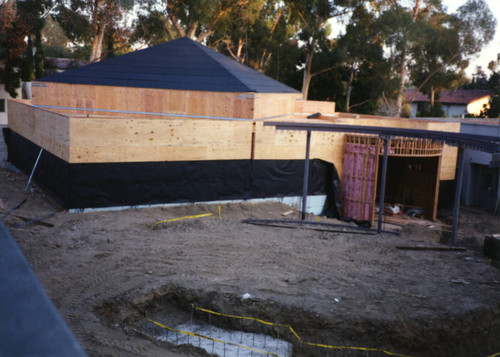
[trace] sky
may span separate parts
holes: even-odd
[[[488,5],[489,5],[490,9],[497,19],[497,26],[495,35],[494,39],[490,42],[476,58],[472,60],[466,72],[470,77],[475,71],[477,66],[482,66],[482,69],[488,74],[490,73],[487,69],[489,62],[497,59],[497,54],[500,53],[500,0],[485,0]],[[466,2],[466,0],[442,0],[443,4],[448,8],[448,12],[455,12],[455,10]]]

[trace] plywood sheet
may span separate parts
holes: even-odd
[[[61,158],[70,162],[125,162],[148,161],[215,160],[250,159],[252,155],[257,160],[292,159],[305,159],[306,132],[298,131],[276,131],[274,127],[264,126],[262,121],[236,121],[179,117],[143,116],[137,115],[126,117],[124,113],[110,117],[94,116],[90,113],[71,117],[13,101],[9,106],[9,125],[12,129]],[[344,133],[312,132],[310,158],[317,158],[334,163],[341,176],[343,172]],[[413,120],[369,118],[338,118],[326,121],[347,124],[401,127],[451,131],[458,130],[456,123],[436,123]],[[245,112],[241,106],[224,106],[192,93],[188,96],[178,91],[170,91],[167,98],[178,111],[183,111],[190,104],[183,99],[200,103],[200,107],[226,115]],[[445,145],[440,170],[440,180],[454,180],[457,150]],[[298,116],[285,115],[274,120],[321,122],[325,120],[313,120]],[[229,94],[216,93],[216,96],[225,96],[226,102],[230,99],[241,100],[255,99],[253,94],[236,98]],[[138,110],[144,103],[132,98],[127,105],[129,109]],[[161,96],[145,100],[153,106],[158,104],[157,98],[166,94],[152,91],[151,95]],[[93,105],[93,100],[102,100],[98,95],[93,99],[89,97],[81,105]],[[65,93],[66,101],[74,100],[75,106],[81,99]],[[109,106],[120,105],[119,98],[111,97]],[[54,98],[53,104],[62,105],[64,101]],[[284,95],[283,100],[289,100],[291,95]],[[98,91],[90,86],[84,90]],[[47,85],[49,92],[54,89]],[[158,106],[151,110],[161,110]]]
[[[45,82],[37,82],[33,89],[33,104],[57,107],[109,110],[115,110],[123,113],[105,113],[108,115],[123,116],[124,112],[168,113],[174,114],[200,116],[258,119],[294,113],[297,100],[301,98],[301,94],[287,93],[283,94],[269,93],[238,93],[191,91],[101,86]],[[103,112],[86,111],[87,115],[98,114]]]
[[[118,87],[83,85],[68,84],[64,83],[38,82],[33,88],[33,104],[58,107],[109,110],[119,111],[122,113],[106,113],[106,115],[122,116],[128,112],[167,113],[185,115],[219,117],[254,118],[254,94],[244,95],[236,93],[189,91]],[[101,112],[85,111],[89,114],[104,114]]]
[[[275,93],[259,93],[255,95],[255,109],[254,118],[257,119],[270,118],[272,117],[290,115],[295,113],[297,101],[302,100],[302,94],[288,93],[277,94]]]
[[[335,102],[321,101],[304,100],[296,101],[296,107],[295,112],[300,113],[309,114],[320,113],[323,115],[335,115]]]
[[[87,163],[104,162],[176,161],[195,160],[230,160],[251,159],[252,121],[232,121],[177,118],[149,119],[128,119],[78,118],[72,117],[70,121],[71,143],[71,162]]]
[[[9,103],[9,128],[60,158],[69,162],[70,141],[69,140],[69,118],[63,115],[34,107],[21,101],[11,100]]]

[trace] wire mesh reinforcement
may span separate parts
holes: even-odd
[[[212,345],[212,353],[215,343],[238,348],[235,352],[228,353],[228,356],[232,356],[239,355],[239,349],[250,351],[252,356],[254,352],[263,355],[280,357],[284,356],[273,351],[265,350],[247,346],[229,341],[225,338],[216,338],[200,333],[201,328],[197,331],[193,332],[189,331],[185,331],[182,327],[187,325],[182,325],[176,328],[173,328],[148,318],[149,322],[174,334],[168,338],[168,332],[165,335],[165,340],[174,343],[179,344],[180,335],[189,336],[180,343],[187,343],[195,346],[202,347],[202,341],[211,341]],[[252,321],[266,326],[270,326],[284,329],[294,337],[301,345],[315,347],[325,349],[325,352],[329,350],[341,350],[364,351],[368,354],[370,352],[378,352],[390,356],[409,357],[408,355],[400,354],[377,348],[322,344],[303,341],[299,335],[290,325],[275,323],[252,317],[234,315],[222,313],[198,307],[193,305],[191,309],[207,313],[209,317],[209,324],[210,326],[211,316],[222,316],[230,319]],[[270,344],[275,343],[279,346],[279,331],[278,334],[278,340],[273,340]],[[204,343],[204,349],[210,352],[210,347]],[[233,333],[238,334],[244,334],[240,331]],[[189,342],[189,337],[192,337],[192,342]],[[224,346],[224,357],[226,350]],[[264,346],[267,344],[264,339]]]

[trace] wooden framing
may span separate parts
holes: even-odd
[[[344,212],[344,216],[363,221],[369,221],[373,224],[374,218],[374,210],[376,198],[379,153],[381,145],[380,141],[377,137],[360,135],[349,135],[345,134],[345,139],[344,162],[343,160],[344,170],[342,177],[342,193]]]
[[[381,139],[375,136],[345,134],[344,168],[342,189],[344,205],[344,215],[359,220],[368,220],[373,223],[375,216],[375,206],[378,176],[378,163],[380,158],[384,153],[384,147]],[[437,157],[437,170],[432,200],[432,219],[437,220],[437,204],[439,192],[440,175],[444,143],[425,139],[392,138],[389,143],[388,152],[388,157],[428,158]]]

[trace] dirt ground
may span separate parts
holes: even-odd
[[[291,325],[305,341],[340,346],[359,346],[416,356],[485,356],[500,352],[500,271],[491,265],[481,254],[482,240],[487,233],[500,233],[500,218],[483,213],[462,209],[458,245],[466,250],[419,250],[399,249],[408,246],[445,247],[437,242],[447,238],[441,223],[415,224],[400,228],[400,234],[364,234],[349,227],[302,226],[284,227],[254,225],[241,222],[246,219],[299,219],[297,208],[276,203],[228,204],[218,205],[193,205],[108,212],[70,213],[61,209],[50,196],[34,185],[25,193],[26,175],[0,169],[0,217],[26,197],[25,202],[6,217],[4,222],[75,335],[90,356],[195,356],[203,353],[195,349],[166,345],[146,336],[140,327],[146,317],[167,318],[170,311],[189,314],[188,307],[192,304],[224,313],[245,315]],[[385,353],[371,351],[314,349],[302,347],[290,337],[294,345],[294,356],[377,356]],[[207,213],[213,215],[156,224],[160,221]],[[320,217],[319,222],[340,223]],[[44,217],[40,222],[29,222],[36,217]],[[318,217],[309,216],[309,220],[318,222]]]

